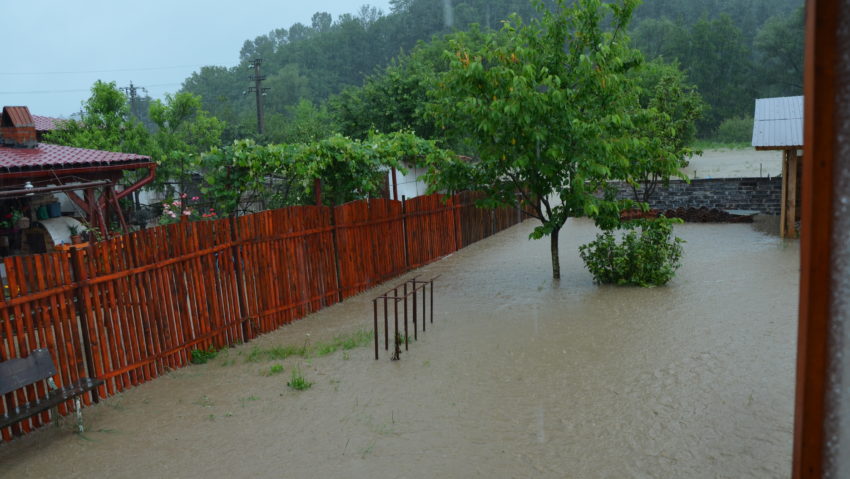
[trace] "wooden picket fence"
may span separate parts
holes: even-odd
[[[475,193],[464,193],[447,198],[435,194],[401,202],[383,199],[357,201],[336,207],[302,206],[272,210],[231,219],[169,225],[148,229],[64,252],[5,258],[4,294],[0,296],[0,360],[25,357],[35,348],[49,348],[58,371],[57,384],[61,386],[87,376],[105,380],[103,386],[83,398],[86,406],[190,363],[193,350],[217,349],[247,341],[441,257],[522,221],[523,215],[519,209],[482,210],[474,206]],[[37,384],[4,396],[0,402],[0,414],[46,394],[46,384]],[[26,433],[51,420],[48,412],[0,431],[4,441]],[[59,406],[60,415],[69,413],[71,402]]]

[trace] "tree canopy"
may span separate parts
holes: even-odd
[[[477,152],[474,160],[432,164],[427,177],[438,188],[450,190],[473,189],[485,192],[484,207],[515,204],[518,192],[522,202],[541,223],[531,237],[550,236],[553,276],[560,278],[558,235],[569,216],[599,216],[609,210],[595,193],[619,171],[626,170],[630,151],[637,147],[640,139],[628,138],[631,127],[630,113],[637,108],[638,94],[628,73],[641,63],[641,54],[629,46],[626,29],[637,0],[626,0],[604,3],[599,0],[579,0],[571,8],[559,1],[559,7],[525,23],[516,15],[498,32],[485,34],[484,43],[468,42],[469,34],[461,33],[450,39],[450,68],[437,78],[431,90],[434,102],[429,109],[447,135],[464,137]]]
[[[432,137],[429,123],[415,113],[421,109],[421,79],[424,66],[440,67],[441,56],[427,53],[439,50],[445,34],[469,30],[474,23],[480,31],[497,31],[512,12],[528,20],[539,15],[535,2],[551,11],[557,2],[524,0],[453,0],[447,10],[443,0],[400,0],[392,2],[389,13],[369,7],[335,18],[324,12],[317,12],[309,25],[297,23],[245,41],[237,65],[231,68],[209,66],[201,68],[184,81],[183,90],[201,96],[205,110],[226,122],[225,140],[250,137],[262,142],[279,140],[287,123],[296,121],[295,108],[301,100],[309,100],[319,111],[327,102],[335,131],[362,138],[371,126],[386,132],[399,127],[413,128],[418,134]],[[629,30],[637,48],[650,60],[658,57],[677,62],[700,91],[708,107],[698,126],[699,137],[712,137],[723,120],[751,115],[755,97],[798,95],[802,76],[802,0],[651,0],[636,6]],[[265,98],[269,135],[263,138],[255,137],[254,99],[242,94],[249,85],[247,80],[249,61],[261,57],[270,90]],[[398,101],[396,109],[390,99]]]

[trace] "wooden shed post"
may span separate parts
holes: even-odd
[[[783,152],[783,162],[782,199],[780,225],[780,236],[784,238],[796,238],[798,235],[796,226],[797,214],[798,165],[799,161],[796,150],[785,149]]]

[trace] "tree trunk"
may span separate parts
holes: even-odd
[[[553,279],[560,280],[560,273],[559,250],[558,245],[559,233],[560,229],[556,229],[550,234],[551,246],[551,254],[553,273]]]

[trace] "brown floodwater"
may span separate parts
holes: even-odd
[[[371,291],[246,344],[226,351],[210,363],[178,370],[85,410],[88,433],[73,435],[70,422],[0,446],[0,477],[339,477],[460,478],[477,477],[618,478],[789,477],[791,458],[799,244],[757,232],[749,225],[679,225],[676,233],[687,240],[682,267],[670,286],[650,289],[594,286],[577,253],[577,246],[592,239],[595,232],[590,221],[570,221],[562,234],[562,281],[552,282],[547,241],[528,241],[530,221],[417,271],[424,277],[441,274],[435,289],[435,324],[394,363],[385,352],[376,362],[369,347],[312,359],[289,358],[281,362],[246,362],[251,348],[321,341],[339,333],[371,327]],[[299,393],[285,386],[296,364],[315,385]],[[283,374],[267,376],[271,364],[283,364]]]

